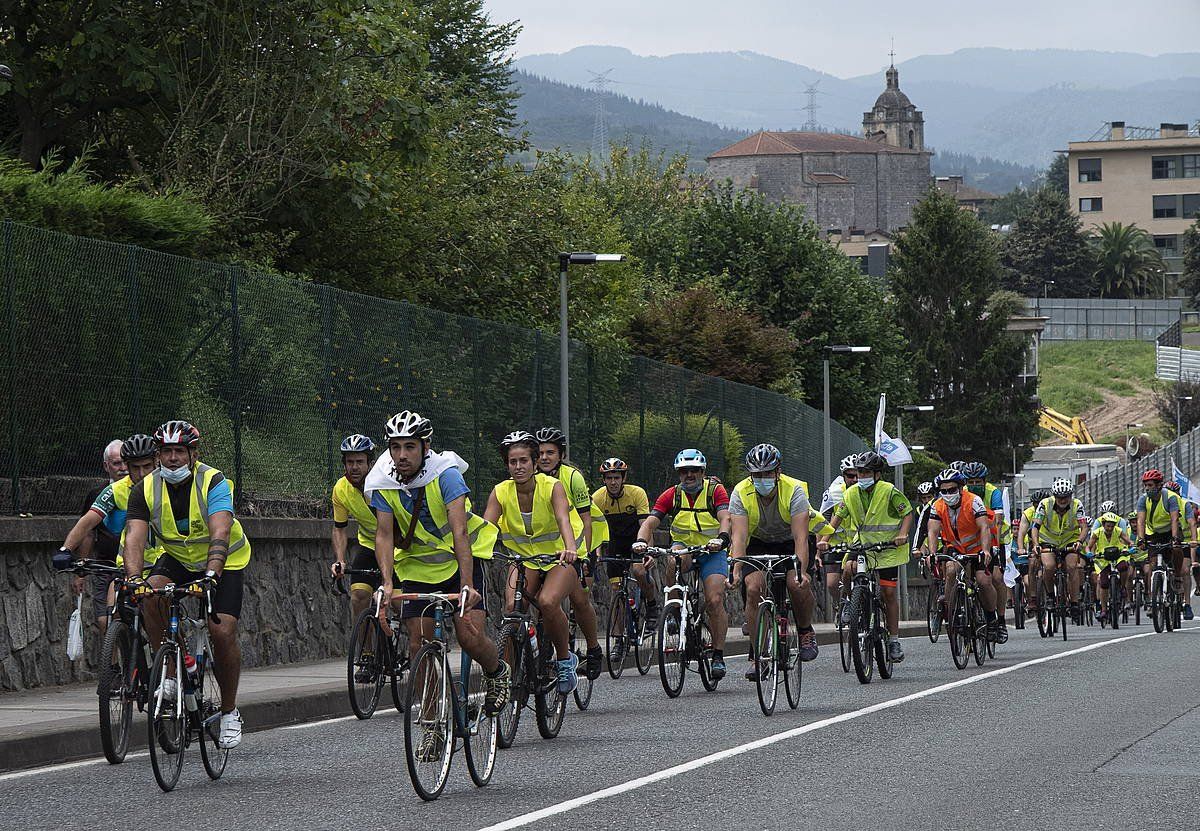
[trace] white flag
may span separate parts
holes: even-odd
[[[877,452],[884,440],[884,425],[886,406],[886,393],[880,393],[879,405],[875,425],[874,442]]]
[[[1185,499],[1192,500],[1195,490],[1186,475],[1182,473],[1172,459],[1172,478],[1180,486],[1179,495]]]
[[[894,466],[912,463],[913,459],[909,449],[901,439],[894,439],[888,436],[886,432],[880,431],[880,439],[875,450],[885,456],[889,465]]]
[[[1010,551],[1006,559],[1006,563],[1003,578],[1007,587],[1012,588],[1021,577]],[[1003,510],[1005,522],[1011,524],[1012,513],[1010,491],[1007,487],[1002,490]]]

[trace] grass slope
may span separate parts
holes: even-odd
[[[1039,394],[1044,404],[1069,416],[1085,416],[1091,411],[1095,421],[1097,408],[1112,409],[1114,399],[1129,399],[1130,411],[1129,420],[1144,423],[1153,433],[1152,422],[1158,422],[1149,397],[1155,376],[1155,352],[1153,343],[1134,341],[1057,341],[1042,344],[1040,358]],[[1102,440],[1098,433],[1107,432],[1088,422],[1097,440]],[[1118,432],[1124,427],[1116,424]]]

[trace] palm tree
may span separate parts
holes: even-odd
[[[1095,241],[1097,245],[1099,264],[1094,274],[1101,288],[1100,297],[1135,297],[1144,293],[1150,281],[1163,273],[1165,266],[1149,234],[1134,224],[1111,222],[1100,226]]]

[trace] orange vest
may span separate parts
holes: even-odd
[[[941,539],[949,547],[961,554],[976,555],[982,553],[983,549],[974,514],[969,508],[970,503],[960,506],[956,522],[952,522],[950,508],[943,499],[939,498],[934,502],[934,511],[941,525]],[[987,517],[989,528],[994,524],[994,512],[988,509]],[[979,498],[964,489],[963,494],[964,502],[969,495],[972,499]]]

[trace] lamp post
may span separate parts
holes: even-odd
[[[1181,435],[1181,402],[1186,401],[1191,401],[1194,396],[1176,396],[1176,431],[1177,441]]]
[[[590,265],[600,262],[621,262],[625,256],[620,254],[599,254],[591,252],[560,252],[558,256],[560,279],[560,426],[569,445],[570,434],[569,417],[569,340],[568,317],[568,266],[573,265]]]
[[[899,586],[901,619],[908,620],[908,564],[906,563],[899,571]],[[924,404],[922,405],[903,405],[898,408],[896,440],[901,441],[903,436],[902,427],[902,417],[905,412],[930,412],[935,409],[933,404]],[[895,465],[896,488],[902,493],[904,489],[904,474],[903,465]]]
[[[831,465],[831,426],[830,403],[830,354],[867,353],[871,351],[871,346],[833,345],[827,345],[823,347],[825,354],[823,361],[823,449],[824,461],[823,472],[825,486],[832,480]]]
[[[1011,444],[1012,454],[1012,472],[1015,477],[1018,472],[1017,469],[1017,449],[1027,446],[1023,443]]]
[[[1048,287],[1051,285],[1056,285],[1056,282],[1052,280],[1043,280],[1043,297],[1046,298],[1048,297]]]

